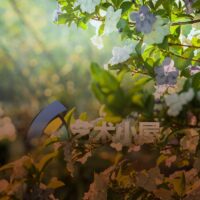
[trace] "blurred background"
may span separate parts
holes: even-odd
[[[69,28],[64,25],[57,25],[53,23],[53,16],[57,5],[55,0],[36,0],[32,1],[22,0],[1,0],[0,9],[0,110],[0,144],[1,164],[6,162],[7,159],[16,159],[24,153],[24,149],[22,144],[30,124],[35,115],[45,106],[55,100],[61,101],[67,108],[77,107],[77,113],[87,112],[89,117],[93,118],[98,115],[99,104],[95,99],[90,90],[90,75],[89,68],[92,61],[97,62],[103,66],[111,57],[111,51],[115,41],[118,36],[114,36],[111,38],[106,38],[104,50],[99,50],[91,43],[90,39],[95,33],[95,27],[89,27],[87,31],[79,29],[74,26]]]

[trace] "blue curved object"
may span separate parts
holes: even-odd
[[[44,130],[48,125],[51,121],[53,121],[56,117],[60,117],[62,120],[62,115],[67,112],[67,108],[62,104],[58,101],[56,101],[52,103],[45,108],[36,116],[31,125],[28,132],[28,140],[30,140],[36,137],[38,137],[42,135],[44,131]]]

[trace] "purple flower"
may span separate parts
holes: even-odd
[[[156,66],[154,70],[156,74],[156,79],[157,85],[162,85],[166,84],[170,86],[175,85],[177,81],[177,78],[179,74],[178,68],[177,70],[174,66],[174,61],[170,59],[172,58],[167,57],[164,61],[163,60],[162,66],[157,67]]]
[[[156,20],[156,18],[153,14],[149,12],[149,8],[146,6],[141,6],[139,12],[133,12],[130,14],[130,18],[132,21],[136,21],[136,27],[137,31],[145,33],[150,33],[152,30],[152,26]]]
[[[193,75],[200,72],[200,66],[189,66],[189,70],[191,75]]]
[[[191,14],[193,11],[193,10],[192,6],[195,1],[196,0],[183,0],[185,1],[186,11],[187,14]]]

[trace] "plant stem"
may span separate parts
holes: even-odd
[[[178,55],[172,52],[167,52],[169,53],[170,53],[170,54],[175,56],[186,60],[190,60],[195,62],[199,62],[200,64],[200,60],[188,58],[180,55]]]
[[[199,62],[200,64],[200,60],[189,58],[185,57],[181,55],[178,55],[170,51],[165,51],[167,50],[160,49],[162,52],[167,53],[168,53],[175,56],[186,60],[190,60],[195,62]]]
[[[197,23],[200,23],[200,19],[196,19],[198,20],[187,21],[183,22],[175,22],[171,23],[171,26],[174,26],[181,25],[179,26],[184,25]]]
[[[192,48],[199,49],[200,47],[200,46],[187,45],[175,43],[167,43],[171,46],[180,46]]]

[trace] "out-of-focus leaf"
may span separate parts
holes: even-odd
[[[194,54],[194,50],[191,48],[189,48],[185,50],[182,54],[178,56],[172,55],[173,60],[175,61],[175,65],[178,69],[182,70],[189,66],[190,65],[192,61],[190,60],[193,58]]]
[[[95,95],[100,102],[106,105],[112,112],[122,114],[123,110],[123,108],[125,105],[126,100],[122,89],[120,88],[120,84],[116,77],[113,75],[108,71],[103,69],[99,66],[98,65],[93,63],[91,66],[92,84],[92,89]]]
[[[77,108],[73,108],[69,111],[68,111],[64,118],[64,119],[68,126],[69,124],[70,126],[71,119],[76,109]]]
[[[192,86],[195,90],[199,90],[200,88],[200,73],[195,74],[192,78]]]
[[[131,2],[123,2],[120,7],[122,10],[122,14],[129,10],[132,6],[134,4]]]
[[[56,151],[52,153],[50,153],[42,157],[40,161],[36,164],[36,168],[37,168],[39,172],[42,172],[44,169],[52,159],[54,159],[58,154],[58,152]]]
[[[175,191],[180,197],[184,195],[185,189],[185,183],[186,185],[185,181],[185,177],[184,173],[181,173],[180,176],[179,176],[172,178],[170,182],[171,182],[173,186]]]
[[[56,189],[61,187],[65,185],[62,181],[58,180],[57,177],[53,177],[50,181],[47,186],[49,188]]]

